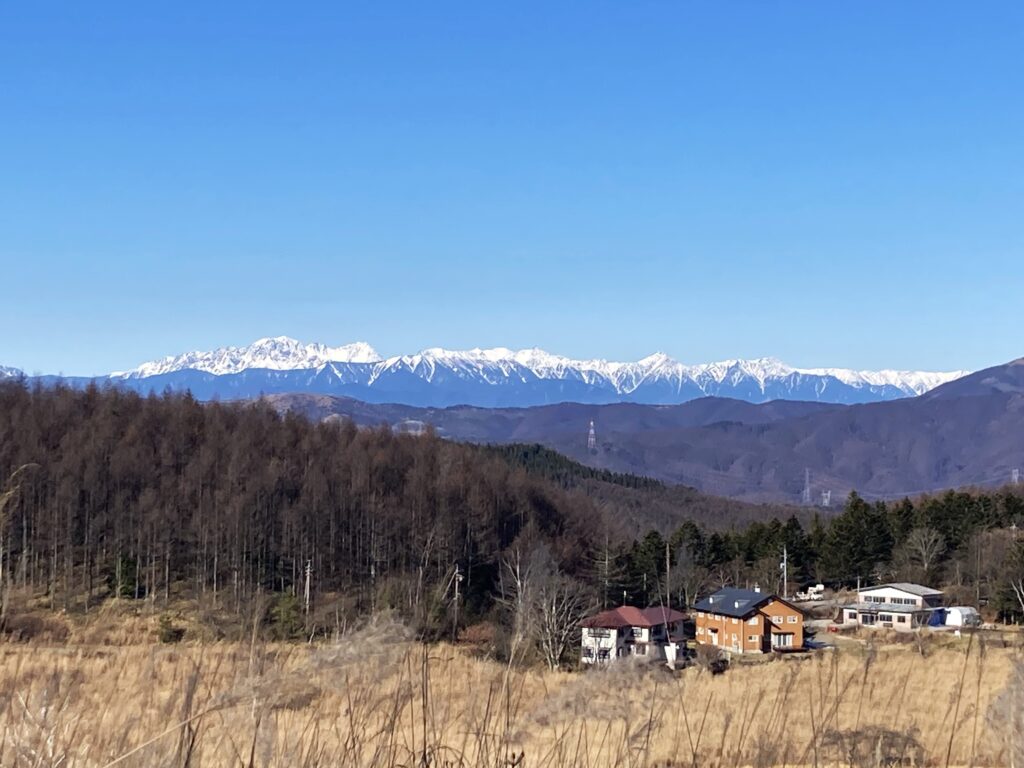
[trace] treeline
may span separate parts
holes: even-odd
[[[434,591],[450,583],[457,564],[465,604],[484,610],[492,592],[501,556],[524,534],[543,540],[564,570],[579,571],[597,513],[585,497],[568,493],[500,458],[429,435],[421,437],[395,434],[389,429],[358,429],[347,423],[313,423],[302,417],[278,413],[266,404],[200,404],[188,395],[140,396],[115,389],[32,388],[17,382],[0,384],[0,492],[8,491],[0,528],[0,572],[5,586],[45,595],[56,608],[113,596],[159,600],[200,597],[240,610],[257,594],[304,594],[307,565],[313,594],[344,594],[352,611],[389,606],[408,612],[425,612]]]
[[[616,563],[629,597],[635,600],[654,599],[660,595],[648,587],[638,592],[638,572],[644,585],[656,584],[662,596],[671,588],[674,602],[690,605],[696,595],[723,585],[761,586],[774,591],[782,591],[780,566],[785,552],[791,588],[819,580],[836,588],[893,581],[912,581],[945,589],[950,602],[986,606],[1006,621],[1024,619],[1024,537],[1017,529],[1024,521],[1024,495],[1019,488],[1009,487],[996,491],[950,491],[938,496],[869,503],[853,492],[840,513],[828,519],[815,515],[806,527],[794,516],[755,523],[730,531],[711,531],[688,520],[666,538],[654,531],[622,553]],[[610,583],[611,598],[618,587]]]
[[[506,445],[490,445],[480,448],[484,452],[499,456],[508,462],[551,480],[566,488],[575,487],[582,481],[592,480],[632,489],[648,490],[665,488],[664,484],[657,480],[647,477],[630,473],[620,473],[605,469],[599,469],[586,466],[539,444],[508,444]]]
[[[1024,591],[1024,536],[1018,541],[1016,527],[1024,522],[1024,499],[1017,491],[959,492],[894,503],[869,503],[852,494],[841,513],[828,518],[717,499],[637,477],[593,470],[537,446],[486,447],[457,444],[430,434],[415,436],[280,413],[265,403],[201,404],[187,395],[141,396],[113,389],[28,388],[23,382],[0,383],[0,595],[26,594],[55,608],[76,610],[113,597],[165,605],[184,598],[240,614],[268,596],[305,600],[307,576],[313,613],[330,603],[334,616],[392,608],[429,627],[469,622],[492,615],[508,588],[505,571],[511,557],[538,549],[593,607],[620,603],[688,605],[711,589],[730,584],[781,590],[780,558],[786,551],[791,587],[818,580],[833,584],[909,580],[945,587],[954,601],[987,604],[1006,618],[1024,613],[1014,585]],[[650,508],[670,524],[634,539],[627,521],[651,520]],[[707,522],[734,515],[731,529]]]

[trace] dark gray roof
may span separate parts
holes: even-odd
[[[743,618],[754,612],[762,605],[770,601],[774,596],[770,594],[735,588],[724,588],[697,602],[694,608],[699,611],[704,611],[735,618]]]

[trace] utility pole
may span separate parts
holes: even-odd
[[[459,595],[460,583],[463,579],[458,563],[456,563],[453,577],[454,587],[454,607],[453,630],[453,644],[457,639],[457,634],[459,607]]]
[[[669,542],[666,538],[665,548],[666,568],[666,583],[667,607],[671,610],[671,569],[670,546]]]
[[[783,573],[783,598],[788,600],[788,553],[786,545],[784,546],[782,561],[780,567]]]
[[[308,616],[310,608],[311,584],[311,579],[312,565],[311,560],[308,559],[304,570],[305,574],[304,589],[304,613]]]

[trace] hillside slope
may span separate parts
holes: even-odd
[[[431,424],[443,437],[482,443],[537,442],[594,467],[647,475],[669,482],[689,485],[708,493],[758,501],[794,502],[800,499],[807,469],[810,473],[813,499],[825,490],[840,498],[854,488],[869,497],[891,497],[975,484],[992,485],[1008,481],[1014,468],[1024,468],[1024,364],[1017,360],[950,382],[922,396],[881,403],[848,406],[778,401],[757,405],[734,400],[707,398],[676,406],[563,404],[523,409],[490,409],[466,407],[419,409],[402,406],[375,406],[344,399],[291,396],[272,398],[276,408],[296,410],[316,418],[346,417],[362,424],[385,423],[415,429]],[[588,422],[594,421],[598,449],[587,450]]]

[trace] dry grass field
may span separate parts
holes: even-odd
[[[317,766],[611,767],[642,766],[1010,765],[1019,715],[994,701],[1014,674],[1021,689],[1017,649],[975,639],[950,640],[925,652],[915,645],[859,646],[734,667],[718,676],[696,667],[676,673],[621,663],[601,672],[559,673],[511,667],[452,646],[415,644],[395,625],[379,624],[328,645],[199,644],[67,645],[0,644],[0,765],[52,767]]]

